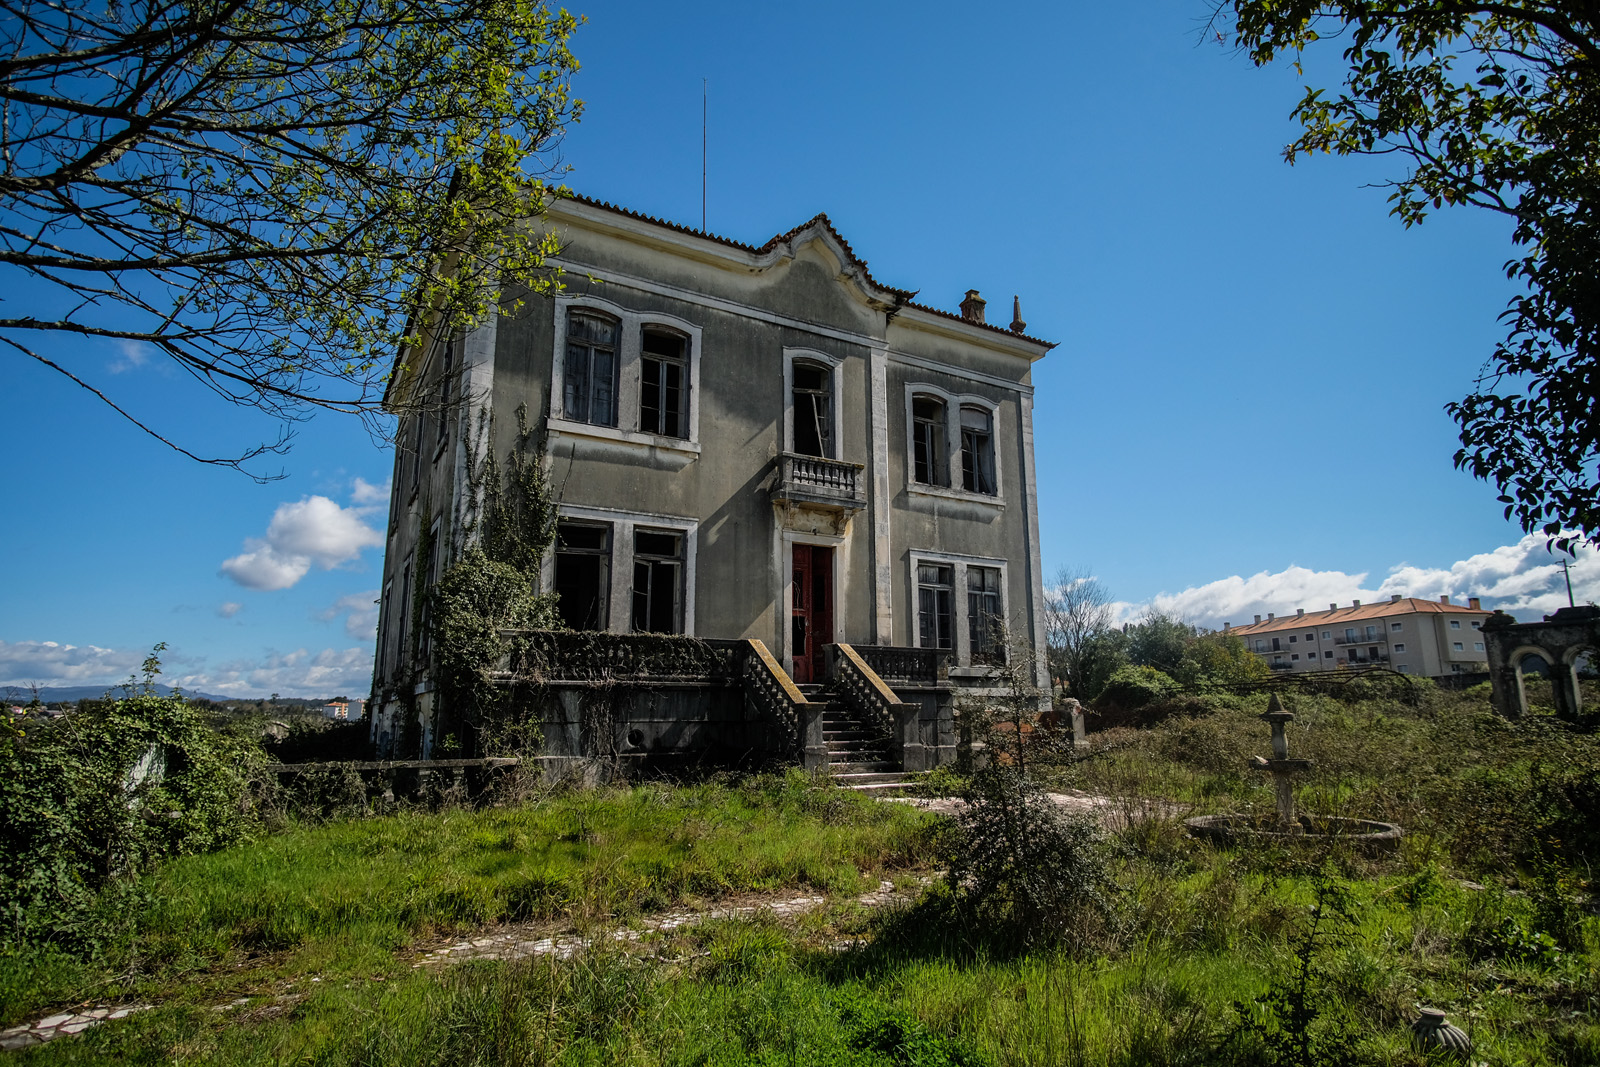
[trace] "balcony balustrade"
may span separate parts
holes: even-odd
[[[866,501],[862,464],[785,452],[778,457],[778,479],[772,490],[772,498],[775,502],[824,510],[853,513],[865,509]]]

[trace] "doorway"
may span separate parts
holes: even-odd
[[[820,683],[826,676],[824,645],[833,642],[833,547],[793,544],[791,606],[791,650],[794,680],[799,684]]]

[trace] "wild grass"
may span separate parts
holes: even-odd
[[[1130,799],[1115,837],[1113,917],[1054,942],[1027,938],[940,881],[898,911],[868,913],[850,899],[881,877],[930,872],[943,860],[926,818],[817,785],[800,776],[671,788],[660,786],[560,797],[528,808],[402,816],[292,830],[224,853],[178,861],[149,880],[128,953],[96,973],[54,977],[54,1008],[104,988],[162,996],[158,1009],[16,1056],[17,1063],[887,1065],[1116,1065],[1427,1064],[1407,1038],[1419,1006],[1440,1007],[1475,1040],[1474,1063],[1588,1065],[1600,1062],[1600,921],[1580,857],[1539,844],[1545,830],[1581,845],[1582,819],[1564,821],[1543,781],[1582,782],[1595,740],[1542,723],[1501,724],[1471,697],[1445,694],[1424,702],[1296,700],[1291,752],[1318,760],[1298,799],[1315,812],[1397,819],[1414,832],[1400,852],[1383,858],[1340,852],[1216,851],[1182,833],[1184,812],[1271,805],[1271,794],[1243,765],[1267,745],[1255,702],[1224,702],[1209,714],[1100,738],[1096,756],[1063,769],[1063,781]],[[643,913],[740,894],[794,890],[830,894],[828,907],[783,922],[764,915],[708,921],[620,943],[602,938],[580,956],[412,969],[408,949],[428,937],[514,919],[599,931]],[[1317,1058],[1297,1060],[1286,1051],[1303,1032]],[[226,1014],[211,1009],[237,996],[250,1002]]]

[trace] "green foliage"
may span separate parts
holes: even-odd
[[[1305,0],[1225,0],[1237,44],[1260,66],[1289,55],[1299,71],[1301,55],[1322,39],[1343,39],[1343,90],[1333,95],[1309,85],[1293,113],[1303,131],[1284,151],[1290,163],[1305,154],[1396,154],[1410,169],[1392,182],[1391,211],[1409,227],[1442,206],[1468,203],[1513,219],[1516,256],[1505,266],[1508,277],[1526,286],[1502,315],[1510,325],[1469,397],[1447,407],[1461,429],[1456,465],[1498,486],[1506,515],[1564,547],[1600,537],[1600,420],[1595,378],[1600,356],[1600,298],[1592,267],[1600,255],[1600,226],[1592,207],[1600,198],[1600,174],[1592,164],[1600,147],[1600,22],[1588,5],[1551,2],[1482,3],[1441,0],[1401,3]]]
[[[1111,675],[1098,698],[1097,704],[1121,710],[1133,710],[1174,695],[1179,691],[1179,686],[1171,677],[1154,667],[1130,664],[1119,669]]]
[[[948,882],[952,893],[985,920],[1002,923],[1025,939],[1055,940],[1082,929],[1091,920],[1114,921],[1116,888],[1102,831],[1085,816],[1068,814],[1042,793],[1039,786],[1008,766],[991,766],[974,773],[949,851]]]
[[[72,947],[90,947],[106,936],[108,916],[98,910],[101,891],[126,885],[165,858],[216,850],[239,840],[253,825],[247,786],[249,771],[264,758],[256,746],[217,734],[180,698],[148,694],[94,704],[54,722],[32,726],[24,733],[9,727],[0,742],[0,912],[6,928],[0,940],[54,939]]]
[[[391,353],[419,332],[455,333],[552,280],[545,264],[556,238],[524,223],[552,194],[536,179],[541,155],[582,107],[568,96],[568,78],[578,65],[566,47],[578,19],[523,0],[351,0],[333,5],[286,0],[253,4],[94,4],[74,1],[20,8],[6,24],[7,70],[37,90],[13,102],[12,127],[31,131],[10,156],[0,206],[35,237],[0,253],[10,284],[40,281],[59,290],[62,317],[0,319],[5,340],[27,355],[26,338],[62,332],[145,342],[214,389],[221,399],[292,418],[309,406],[376,414],[381,404]],[[282,440],[229,462],[235,465],[287,443]]]

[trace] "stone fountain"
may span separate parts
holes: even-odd
[[[1272,758],[1252,757],[1249,765],[1272,776],[1276,800],[1275,818],[1245,814],[1230,814],[1194,817],[1184,822],[1192,835],[1218,843],[1269,843],[1304,844],[1337,840],[1369,850],[1386,851],[1394,850],[1404,833],[1398,825],[1370,820],[1296,814],[1294,796],[1294,777],[1312,770],[1313,760],[1289,757],[1286,725],[1296,717],[1284,708],[1278,693],[1272,693],[1267,711],[1259,717],[1270,725]]]

